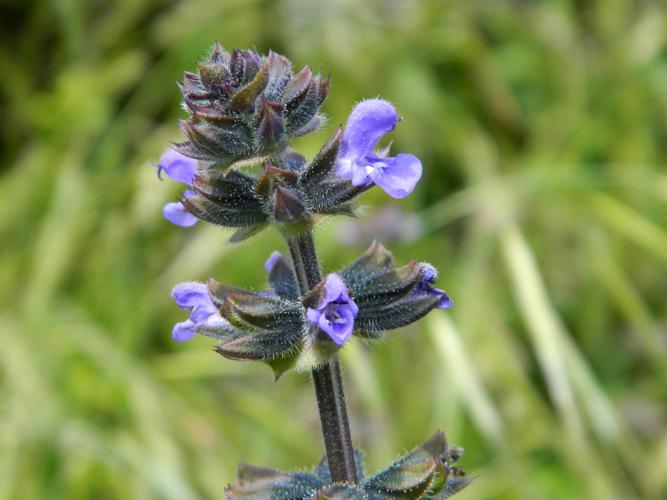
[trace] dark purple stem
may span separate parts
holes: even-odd
[[[333,482],[345,482],[354,483],[358,482],[354,455],[339,363],[336,357],[327,364],[312,371],[313,381],[318,405],[326,453],[330,471]],[[302,296],[320,282],[321,276],[313,239],[310,231],[297,235],[288,237],[287,239]]]

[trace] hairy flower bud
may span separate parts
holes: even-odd
[[[292,72],[292,63],[282,55],[271,51],[266,57],[253,50],[234,49],[230,54],[215,42],[207,59],[199,63],[196,72],[186,72],[180,88],[183,95],[183,106],[191,115],[189,120],[181,122],[181,130],[188,140],[176,146],[178,151],[191,158],[213,162],[220,167],[226,167],[237,161],[275,154],[285,147],[291,138],[306,134],[318,128],[322,121],[318,110],[329,92],[329,80],[305,67],[296,76]]]

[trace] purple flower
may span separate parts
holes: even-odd
[[[337,161],[337,175],[341,178],[350,180],[355,187],[372,183],[377,184],[393,198],[403,198],[412,192],[422,173],[422,162],[414,155],[401,153],[394,157],[386,156],[387,151],[383,153],[375,153],[374,150],[383,135],[393,130],[400,119],[396,110],[389,102],[379,99],[369,99],[361,102],[353,109],[348,119],[344,132],[340,155]]]
[[[435,296],[439,296],[440,300],[436,306],[437,309],[448,309],[452,307],[453,302],[446,292],[433,286],[437,277],[437,270],[431,265],[427,263],[421,263],[422,279],[417,285],[417,290]]]
[[[274,251],[264,263],[264,267],[267,272],[268,273],[272,273],[271,272],[279,260],[283,258],[282,254],[278,251]]]
[[[353,300],[349,297],[346,285],[337,274],[329,274],[326,279],[323,296],[319,305],[314,309],[308,308],[306,312],[307,318],[314,324],[331,337],[336,344],[342,345],[348,340],[352,333],[354,325],[354,321],[359,309]]]
[[[158,177],[162,178],[160,174],[164,171],[170,178],[191,186],[196,173],[197,165],[197,161],[191,158],[185,156],[170,148],[161,156],[158,168]],[[181,201],[168,203],[163,208],[163,216],[173,224],[184,227],[189,227],[195,224],[198,219],[186,210]],[[186,190],[185,195],[192,194]]]
[[[190,311],[190,317],[185,321],[176,324],[173,329],[172,335],[173,339],[179,342],[184,342],[191,339],[197,332],[198,328],[214,328],[224,326],[228,324],[221,316],[218,310],[209,297],[207,286],[202,283],[192,282],[188,282],[177,285],[173,290],[171,294],[178,306],[186,310]]]

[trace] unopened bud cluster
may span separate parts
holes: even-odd
[[[208,58],[200,63],[196,72],[185,72],[184,82],[180,86],[183,97],[183,106],[191,115],[190,119],[181,122],[181,129],[188,140],[175,146],[177,150],[188,157],[215,162],[220,167],[226,167],[239,160],[257,156],[266,156],[281,151],[293,137],[303,135],[318,128],[322,122],[318,112],[329,91],[329,79],[313,73],[307,66],[296,75],[292,74],[292,63],[285,57],[273,52],[264,57],[253,50],[236,49],[229,53],[216,43],[213,47]]]

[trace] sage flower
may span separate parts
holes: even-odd
[[[343,345],[350,337],[354,328],[354,319],[358,313],[359,309],[355,302],[350,298],[346,285],[337,274],[330,274],[325,280],[323,298],[316,308],[307,308],[306,315],[310,322],[316,325],[324,332],[331,337],[334,342],[339,345]]]
[[[413,191],[422,174],[422,165],[420,159],[411,154],[401,153],[394,157],[387,156],[388,151],[374,152],[380,139],[387,133],[393,130],[400,119],[396,110],[389,102],[379,99],[367,99],[355,106],[348,119],[344,132],[340,156],[337,161],[337,174],[340,178],[350,180],[354,186],[363,186],[375,183],[393,198],[404,198]]]
[[[158,177],[161,177],[162,172],[172,179],[185,184],[191,187],[196,174],[197,166],[197,161],[193,159],[189,158],[170,148],[161,156],[158,168]],[[176,225],[183,227],[189,227],[195,224],[198,219],[187,210],[181,201],[166,203],[162,211],[164,218]],[[185,196],[192,196],[194,193],[186,189]]]
[[[186,282],[178,285],[174,288],[171,294],[178,306],[191,312],[188,319],[175,325],[172,332],[173,339],[179,342],[184,342],[189,340],[196,335],[198,329],[202,328],[217,329],[228,325],[227,321],[222,318],[217,307],[213,303],[210,299],[208,289],[206,284],[194,282]]]
[[[435,307],[437,309],[448,309],[452,307],[453,302],[446,292],[433,286],[437,277],[437,269],[427,263],[421,263],[422,275],[422,279],[415,289],[424,292],[430,295],[439,297],[439,301]]]

